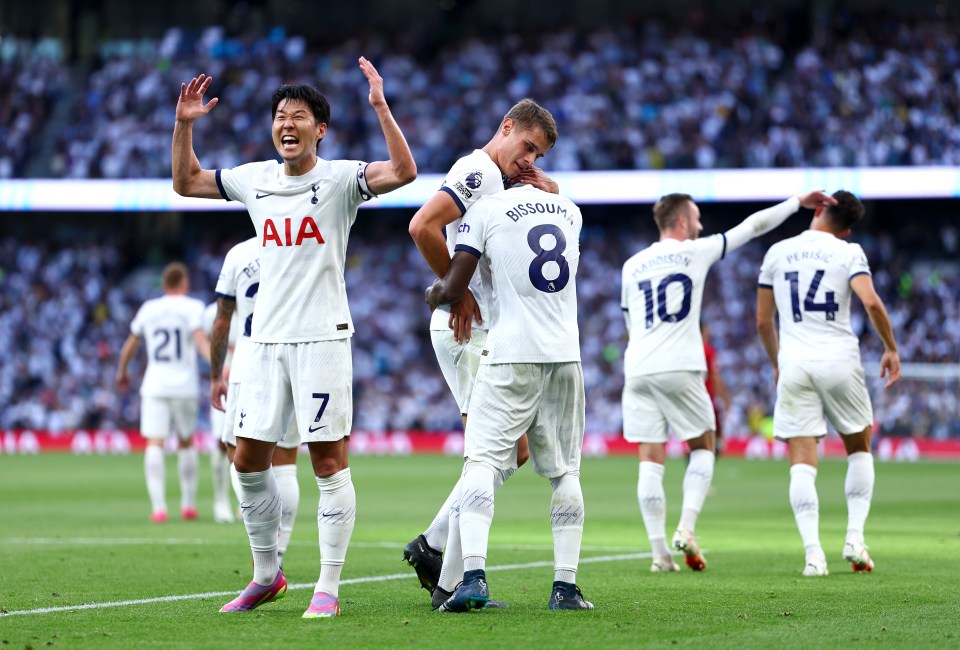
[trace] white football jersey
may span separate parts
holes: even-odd
[[[861,245],[847,242],[827,232],[808,230],[798,236],[779,242],[771,247],[764,257],[759,278],[759,286],[773,289],[779,320],[779,361],[812,360],[846,360],[860,364],[859,342],[850,325],[851,277],[871,272]]]
[[[240,381],[246,368],[253,326],[254,309],[260,284],[260,249],[258,241],[255,237],[237,244],[230,249],[225,257],[215,290],[218,297],[235,300],[236,306],[230,328],[230,338],[234,345],[234,349],[230,372],[231,382],[236,383]]]
[[[231,169],[216,170],[216,179],[224,199],[243,201],[255,226],[260,249],[260,304],[252,331],[252,341],[266,343],[290,343],[332,340],[351,337],[354,329],[348,306],[343,274],[348,236],[360,204],[372,197],[365,179],[366,162],[318,159],[316,166],[305,175],[292,177],[285,176],[283,164],[273,161],[251,163]]]
[[[579,208],[566,198],[539,190],[531,186],[523,186],[483,197],[463,216],[456,251],[465,251],[488,260],[492,276],[490,328],[481,364],[574,362],[581,361],[577,318],[576,275],[580,257],[579,242],[582,220]]]
[[[141,396],[165,398],[197,398],[199,394],[199,382],[198,357],[194,336],[195,331],[202,331],[204,304],[199,300],[185,295],[166,295],[146,301],[137,312],[131,324],[131,334],[145,340],[148,361],[140,391]]]
[[[686,240],[666,239],[655,243],[628,259],[622,268],[621,302],[628,324],[629,341],[625,352],[624,369],[627,378],[665,372],[688,371],[706,371],[706,362],[700,329],[700,320],[705,279],[710,267],[724,256],[726,249],[726,236],[720,234],[703,238]]]
[[[477,148],[471,153],[459,159],[448,172],[439,190],[447,193],[452,197],[458,206],[462,215],[483,196],[503,191],[505,182],[502,173],[487,153]],[[470,283],[469,288],[476,299],[484,321],[482,325],[474,322],[473,328],[488,329],[489,288],[490,286],[489,267],[482,259],[481,263]],[[446,242],[451,258],[455,251],[463,219],[462,216],[446,226]],[[430,330],[448,330],[449,312],[448,306],[441,306],[434,310],[430,325]]]

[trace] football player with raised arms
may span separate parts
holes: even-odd
[[[410,221],[409,231],[424,258],[438,277],[443,277],[454,253],[464,212],[482,197],[516,184],[527,184],[552,193],[558,192],[557,184],[536,167],[535,162],[551,148],[557,139],[557,124],[550,112],[530,99],[523,99],[507,112],[488,144],[455,161],[438,190]],[[433,312],[430,324],[431,339],[443,375],[457,403],[465,426],[473,385],[487,336],[489,281],[481,272],[474,276],[462,299],[452,306],[440,305]],[[459,533],[450,530],[451,516],[456,522],[458,514],[453,502],[460,488],[458,482],[426,530],[406,545],[402,557],[415,568],[421,585],[431,593],[434,609],[447,599],[461,576]],[[529,457],[526,436],[518,441],[517,458],[496,477],[498,487]],[[441,564],[441,552],[445,547],[448,551]]]
[[[243,378],[248,371],[254,310],[260,282],[259,241],[254,237],[237,244],[227,252],[216,287],[217,309],[212,328],[210,364],[211,404],[213,412],[221,413],[227,425],[221,429],[221,439],[226,448],[231,479],[239,498],[240,491],[239,479],[233,463],[237,442],[234,432],[237,416],[236,404]],[[271,463],[280,494],[281,512],[278,539],[278,560],[282,569],[283,558],[291,538],[300,498],[296,464],[297,451],[301,443],[295,416],[291,421],[286,434],[277,444]],[[229,373],[226,365],[228,342],[234,338],[233,323],[242,323],[230,362]]]
[[[484,197],[466,212],[453,259],[446,273],[426,291],[428,305],[450,304],[462,299],[479,264],[487,267],[491,280],[490,328],[475,382],[465,434],[465,463],[459,491],[459,529],[464,569],[462,582],[439,608],[448,613],[485,607],[489,599],[485,570],[497,475],[512,464],[517,440],[527,433],[534,472],[550,480],[553,489],[550,510],[554,547],[554,580],[547,606],[551,609],[590,609],[593,605],[584,599],[576,583],[584,519],[584,505],[579,476],[585,417],[585,402],[577,317],[576,279],[582,218],[579,208],[567,199],[526,185]]]
[[[853,292],[858,296],[883,344],[879,375],[886,378],[886,389],[900,378],[900,362],[890,320],[883,303],[875,290],[866,256],[858,244],[843,241],[866,211],[857,197],[843,189],[834,193],[835,204],[817,208],[808,231],[773,245],[765,255],[760,272],[757,301],[757,327],[777,381],[777,398],[774,413],[774,436],[788,443],[790,467],[789,497],[806,555],[802,576],[828,576],[828,566],[819,535],[819,499],[816,487],[818,441],[827,433],[826,419],[840,432],[849,462],[844,487],[848,509],[848,521],[842,556],[856,571],[872,571],[874,563],[864,542],[864,529],[872,498],[875,476],[870,444],[873,414],[860,357],[859,342],[850,325],[850,305]],[[779,337],[774,317],[779,313]]]
[[[661,239],[628,259],[622,269],[622,306],[629,338],[624,360],[623,421],[625,439],[639,443],[638,502],[653,552],[652,572],[680,571],[666,543],[665,522],[666,509],[663,482],[668,428],[689,446],[690,455],[683,483],[683,498],[680,521],[672,540],[672,547],[684,553],[687,565],[696,572],[706,569],[706,561],[694,537],[695,525],[712,481],[715,458],[715,413],[703,380],[707,369],[699,323],[705,279],[710,267],[728,252],[775,228],[801,207],[814,208],[835,201],[820,191],[812,191],[751,215],[729,231],[701,239],[700,210],[689,194],[674,193],[662,197],[653,207],[653,214]]]
[[[390,160],[371,162],[321,159],[316,153],[330,123],[330,106],[323,94],[305,84],[283,85],[272,96],[272,141],[281,160],[251,163],[231,169],[211,170],[202,168],[192,145],[192,124],[216,106],[218,98],[203,101],[212,80],[203,74],[181,85],[173,137],[173,187],[180,195],[243,201],[255,226],[260,249],[260,284],[248,367],[258,371],[245,373],[237,402],[235,465],[241,487],[241,507],[254,558],[254,578],[238,597],[220,609],[227,612],[248,611],[284,595],[287,583],[279,566],[277,539],[281,515],[279,490],[270,465],[277,442],[283,439],[294,416],[302,439],[308,446],[319,491],[318,523],[321,561],[320,574],[304,618],[339,616],[339,579],[356,516],[356,496],[348,464],[347,441],[352,425],[352,371],[350,341],[354,328],[349,312],[343,274],[348,234],[362,202],[410,183],[416,176],[416,163],[385,99],[382,77],[368,60],[360,56],[359,67],[369,84],[368,101],[378,116]]]
[[[164,296],[146,301],[138,310],[131,324],[131,332],[121,350],[116,377],[117,386],[124,391],[129,388],[128,366],[139,348],[141,340],[146,340],[147,366],[140,389],[141,401],[141,434],[147,441],[144,457],[144,467],[148,492],[152,507],[151,519],[157,524],[168,520],[165,488],[164,440],[172,432],[176,432],[178,439],[178,469],[181,491],[181,517],[186,520],[197,519],[196,499],[197,491],[198,457],[193,442],[197,422],[199,391],[198,354],[209,360],[209,345],[202,328],[204,305],[200,300],[189,296],[189,277],[186,265],[173,261],[164,268],[161,279]]]

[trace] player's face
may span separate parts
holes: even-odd
[[[690,239],[697,239],[702,231],[703,229],[700,218],[700,211],[698,207],[695,203],[689,202],[686,214],[687,237]]]
[[[312,112],[307,104],[301,101],[293,99],[285,99],[280,102],[275,115],[272,128],[272,135],[275,148],[283,160],[287,163],[294,163],[301,161],[312,160],[316,154],[318,141],[326,134],[326,123],[318,124]]]
[[[502,146],[500,156],[501,172],[507,176],[512,177],[534,165],[549,149],[547,138],[539,127],[523,130],[517,128],[511,119],[508,124],[510,129],[505,138]]]

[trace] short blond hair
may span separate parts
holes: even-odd
[[[550,111],[538,104],[530,98],[525,98],[513,106],[503,118],[509,118],[514,121],[520,131],[526,131],[538,128],[542,131],[548,142],[550,148],[557,142],[558,132],[556,121]]]
[[[161,278],[162,282],[162,286],[164,290],[174,289],[180,286],[184,281],[188,279],[188,270],[185,264],[178,261],[167,264],[163,270]]]

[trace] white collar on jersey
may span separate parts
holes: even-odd
[[[276,174],[270,174],[271,177],[255,179],[253,185],[254,191],[283,196],[289,196],[311,191],[316,191],[316,184],[320,163],[325,161],[318,157],[316,166],[304,175],[295,177],[286,176],[283,172],[283,163],[278,163]]]

